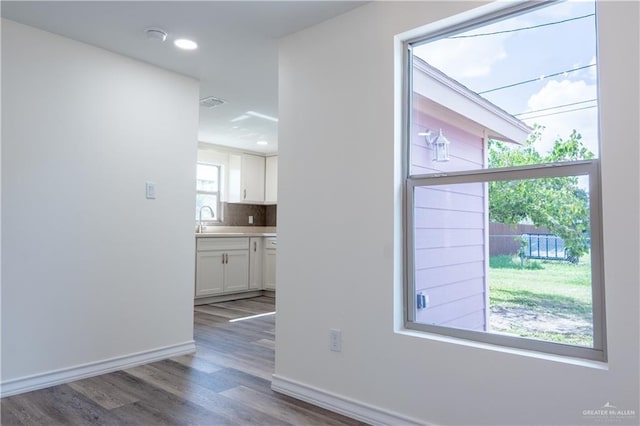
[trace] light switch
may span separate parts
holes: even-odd
[[[151,182],[146,182],[145,184],[146,194],[146,198],[149,199],[156,199],[156,188],[155,183]]]
[[[253,224],[253,216],[248,216],[248,222],[249,224]]]

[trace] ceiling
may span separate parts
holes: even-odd
[[[361,1],[102,1],[2,1],[2,17],[132,57],[201,80],[200,98],[212,96],[225,100],[225,104],[212,108],[200,107],[198,141],[264,153],[277,153],[277,122],[246,113],[250,111],[276,118],[278,114],[278,38],[296,32],[362,5]],[[182,37],[198,42],[198,49],[191,51],[177,50],[172,41]],[[168,35],[165,42],[148,39],[144,31],[148,27],[161,27]],[[268,145],[257,145],[258,140],[267,141]]]

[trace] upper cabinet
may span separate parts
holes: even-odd
[[[201,162],[220,166],[222,170],[220,192],[222,202],[256,204],[277,204],[278,155],[265,156],[258,154],[245,153],[234,150],[225,150],[218,147],[214,148],[201,143],[198,150],[198,161]]]
[[[278,156],[271,156],[266,158],[265,186],[265,204],[277,204],[277,190],[278,168]]]
[[[265,157],[257,155],[243,153],[239,155],[235,154],[229,155],[228,198],[228,202],[265,203]]]

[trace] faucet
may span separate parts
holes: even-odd
[[[202,213],[203,209],[208,209],[210,212],[212,219],[214,219],[215,215],[211,207],[207,205],[205,205],[200,208],[198,222],[198,226],[197,231],[198,233],[202,233],[203,229],[202,220]]]

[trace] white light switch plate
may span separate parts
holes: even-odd
[[[145,183],[146,197],[148,199],[156,199],[156,190],[155,183],[151,182],[147,182]]]

